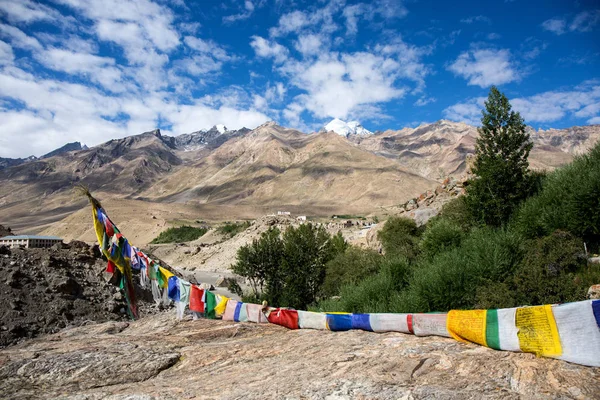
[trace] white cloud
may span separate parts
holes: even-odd
[[[490,40],[497,40],[501,38],[502,36],[499,34],[492,32],[487,35],[487,39]]]
[[[552,122],[557,121],[567,116],[581,118],[594,117],[588,120],[589,124],[600,111],[600,81],[587,81],[569,90],[557,90],[540,93],[532,96],[509,99],[514,111],[519,111],[527,123],[538,122]],[[443,111],[444,117],[452,120],[465,122],[474,125],[479,125],[482,110],[484,106],[485,97],[478,97],[450,106]]]
[[[462,122],[475,126],[479,126],[481,122],[481,112],[484,107],[485,96],[476,98],[470,99],[462,103],[455,104],[444,109],[442,113],[445,118],[453,121]]]
[[[172,50],[179,45],[179,35],[172,24],[174,17],[172,11],[167,7],[160,5],[149,0],[107,0],[100,2],[92,0],[58,0],[63,3],[76,9],[87,17],[95,21],[95,29],[100,39],[118,44],[125,50],[125,55],[132,64],[154,64],[148,61],[155,57],[159,51],[163,52]]]
[[[428,104],[433,103],[437,101],[437,99],[433,97],[421,96],[414,104],[414,105],[419,107],[424,106]]]
[[[92,82],[96,82],[112,92],[120,92],[125,89],[120,82],[122,77],[121,71],[115,67],[115,59],[107,57],[101,57],[87,53],[79,53],[62,49],[53,48],[36,54],[36,58],[46,66],[52,69],[72,74],[78,74],[88,76]]]
[[[585,11],[579,13],[574,16],[570,23],[568,21],[566,17],[557,17],[544,21],[541,25],[543,29],[554,33],[558,35],[562,35],[568,31],[575,32],[591,32],[600,22],[600,9]]]
[[[433,46],[420,47],[408,44],[399,37],[397,37],[385,45],[376,45],[375,51],[393,60],[398,63],[398,68],[396,72],[399,78],[403,78],[408,79],[417,83],[416,93],[422,91],[425,85],[425,77],[431,73],[431,69],[427,65],[422,62],[423,57],[430,54],[433,50]]]
[[[230,24],[240,20],[244,20],[250,18],[255,10],[255,6],[252,1],[248,0],[244,0],[244,11],[240,13],[227,16],[223,17],[223,23]]]
[[[543,51],[547,49],[548,45],[547,43],[533,37],[529,37],[520,45],[520,51],[523,58],[527,60],[532,60],[538,57]]]
[[[251,36],[251,46],[254,50],[257,56],[264,58],[273,58],[276,62],[280,63],[284,62],[287,58],[289,52],[288,49],[274,41],[271,41],[258,36]]]
[[[447,68],[456,75],[462,77],[467,80],[469,85],[477,85],[481,87],[487,87],[493,85],[499,85],[520,80],[523,74],[517,69],[515,64],[511,59],[511,54],[509,49],[475,49],[463,53]]]
[[[271,28],[269,31],[270,36],[274,38],[284,36],[291,33],[299,34],[308,28],[313,28],[318,29],[322,33],[331,33],[337,30],[338,26],[335,22],[334,15],[342,10],[345,0],[330,0],[323,8],[311,8],[305,11],[296,10],[281,16],[277,26]]]
[[[479,16],[473,16],[466,18],[460,20],[461,23],[471,24],[475,22],[480,22],[488,24],[492,25],[491,24],[492,22],[490,18],[487,17],[482,15],[477,15]]]
[[[367,22],[372,22],[375,16],[380,16],[385,19],[401,18],[407,15],[408,11],[401,1],[391,0],[380,0],[367,3],[360,3],[346,6],[342,13],[346,21],[346,33],[351,36],[356,34],[358,31],[358,25],[360,21],[360,17],[364,18]]]
[[[354,35],[358,32],[358,28],[359,16],[364,13],[364,9],[365,5],[361,3],[362,4],[357,4],[345,7],[343,14],[346,20],[346,26],[347,34]]]
[[[148,93],[142,98],[126,93],[119,96],[108,96],[91,87],[53,80],[38,79],[20,69],[10,67],[0,73],[0,91],[5,96],[23,103],[26,109],[20,111],[0,109],[0,118],[3,122],[3,134],[0,138],[0,157],[19,157],[44,154],[71,141],[79,140],[89,145],[96,145],[109,139],[122,137],[154,129],[159,119],[172,124],[172,132],[178,134],[206,128],[222,123],[232,129],[244,126],[253,128],[271,118],[253,108],[245,99],[229,93],[206,97],[184,106],[160,93]],[[129,118],[122,119],[123,114]]]
[[[0,4],[0,15],[5,15],[8,21],[15,23],[24,23],[26,24],[38,21],[49,21],[61,19],[61,15],[55,10],[39,3],[28,0],[3,0]]]
[[[42,49],[42,46],[36,38],[29,36],[19,29],[13,26],[8,25],[0,23],[0,36],[10,41],[13,47],[19,48],[32,51],[38,51]]]
[[[587,123],[591,125],[592,124],[600,124],[600,116],[592,118],[588,120],[587,119]]]
[[[558,18],[555,18],[544,21],[541,25],[543,29],[554,33],[558,35],[563,35],[566,31],[566,22],[564,19]]]
[[[3,65],[12,64],[14,60],[14,54],[11,46],[7,43],[1,40],[0,41],[0,65]]]
[[[270,29],[270,36],[275,37],[281,36],[287,34],[291,32],[298,32],[306,26],[311,25],[315,23],[314,16],[312,19],[307,13],[297,10],[292,12],[285,14],[280,17],[278,26],[274,27]]]
[[[320,35],[310,34],[305,35],[300,35],[296,43],[295,47],[299,52],[306,56],[310,55],[314,55],[319,53],[323,45],[323,41]]]
[[[227,54],[227,53],[223,47],[213,41],[209,40],[205,40],[197,37],[187,36],[184,39],[185,44],[189,47],[201,53],[209,54],[214,58],[221,61],[230,61],[233,57]]]
[[[514,109],[520,112],[526,121],[543,122],[551,122],[559,120],[568,115],[576,117],[589,117],[594,115],[598,110],[598,102],[600,102],[600,82],[585,82],[571,90],[565,90],[549,91],[528,97],[518,98],[511,100]]]
[[[588,32],[592,30],[600,21],[600,10],[594,10],[592,11],[585,11],[580,13],[576,15],[569,26],[570,31],[584,32]]]
[[[286,67],[293,84],[308,94],[296,97],[296,102],[319,118],[331,117],[346,118],[357,113],[362,105],[378,103],[401,97],[405,94],[406,90],[395,86],[399,64],[392,59],[369,53],[355,53],[353,54],[329,55],[309,64],[297,63],[291,64]]]

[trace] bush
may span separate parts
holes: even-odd
[[[419,253],[418,238],[420,232],[416,225],[415,221],[411,219],[400,217],[391,217],[386,222],[382,229],[378,233],[378,238],[382,244],[386,255],[395,256],[403,256],[409,259],[415,259]]]
[[[523,256],[523,251],[520,237],[512,232],[487,228],[473,230],[463,241],[461,246],[438,254],[429,261],[424,259],[414,267],[414,272],[406,296],[410,297],[415,305],[419,307],[411,312],[447,311],[454,308],[472,308],[477,302],[477,291],[478,287],[500,282],[510,277],[519,266]]]
[[[527,200],[520,208],[513,220],[514,227],[527,238],[534,238],[546,236],[557,230],[563,230],[583,239],[594,251],[598,251],[600,239],[600,142],[588,154],[578,157],[570,164],[560,168],[550,174],[543,180],[542,187],[538,195]]]
[[[338,295],[340,290],[341,286],[349,284],[355,285],[369,276],[376,274],[379,270],[382,257],[378,252],[368,249],[363,249],[352,246],[344,252],[340,254],[326,264],[326,274],[321,293],[322,296],[328,297]]]
[[[431,258],[439,253],[459,246],[465,234],[460,225],[457,224],[450,220],[444,218],[440,218],[427,224],[427,228],[423,234],[420,244],[424,257]]]
[[[230,223],[228,222],[221,226],[216,229],[217,232],[223,235],[228,236],[231,238],[241,232],[245,231],[251,224],[249,221],[245,221],[242,223]]]
[[[475,226],[478,225],[476,221],[472,219],[472,217],[465,200],[465,196],[460,196],[453,199],[444,205],[441,210],[439,215],[429,220],[433,222],[439,219],[443,219],[451,222],[460,227],[465,233]]]
[[[589,286],[600,281],[600,275],[597,268],[588,267],[587,257],[584,252],[583,241],[566,232],[556,231],[552,235],[530,241],[527,247],[527,252],[519,269],[515,274],[513,282],[514,290],[517,301],[520,305],[531,304],[549,304],[584,300]]]
[[[187,242],[195,240],[199,238],[204,235],[207,231],[207,229],[203,227],[198,228],[190,226],[183,226],[179,227],[170,228],[162,232],[154,239],[149,243],[156,244],[179,242]]]
[[[314,310],[331,312],[339,311],[359,313],[380,312],[395,312],[391,307],[391,301],[398,295],[398,291],[402,289],[408,283],[410,272],[410,263],[404,258],[396,258],[380,257],[381,263],[379,272],[368,276],[357,284],[349,283],[342,286],[340,290],[340,300],[328,299],[322,300]]]

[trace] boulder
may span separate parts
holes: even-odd
[[[588,299],[593,299],[597,300],[600,299],[600,284],[596,284],[591,286],[588,291],[587,296]]]

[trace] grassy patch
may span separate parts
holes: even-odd
[[[249,221],[245,221],[241,223],[232,223],[228,222],[221,226],[216,229],[217,232],[223,235],[228,236],[231,238],[235,236],[239,233],[247,229],[251,224]]]
[[[199,238],[207,232],[207,228],[202,227],[182,226],[167,229],[167,230],[162,232],[154,239],[149,243],[156,244],[168,243],[181,242],[187,242],[195,240]]]

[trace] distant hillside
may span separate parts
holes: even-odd
[[[80,142],[71,142],[73,143],[68,143],[65,145],[40,157],[42,159],[47,158],[58,155],[68,152],[72,151],[76,151],[84,149],[87,149],[87,146],[82,146]]]
[[[210,215],[256,217],[280,207],[316,214],[359,212],[365,214],[393,205],[400,204],[428,190],[434,189],[446,176],[463,174],[467,167],[467,158],[474,153],[477,129],[469,125],[442,120],[435,123],[394,131],[390,130],[373,134],[343,136],[333,132],[321,132],[308,135],[270,122],[252,130],[245,129],[230,131],[223,126],[174,137],[165,136],[158,130],[115,140],[87,149],[78,143],[66,145],[56,154],[30,160],[0,170],[0,221],[20,231],[40,231],[85,206],[86,200],[74,197],[71,189],[75,183],[83,183],[103,199],[134,200],[136,212],[143,212],[145,204],[169,204],[173,215],[185,208],[185,215],[194,216],[194,208],[210,209]],[[571,161],[574,155],[584,152],[600,138],[600,125],[530,132],[534,145],[530,159],[532,168],[550,169]]]
[[[406,168],[431,179],[441,180],[450,175],[459,175],[465,173],[467,156],[475,153],[475,143],[478,136],[477,128],[470,125],[445,120],[441,120],[431,124],[425,124],[415,128],[406,128],[396,131],[390,130],[370,136],[352,136],[348,138],[361,147],[374,153],[395,160]],[[536,169],[552,169],[571,161],[574,155],[583,153],[600,139],[600,124],[559,130],[555,129],[544,131],[529,130],[534,147],[530,155],[530,166]]]
[[[15,235],[12,232],[11,228],[0,225],[0,237]]]

